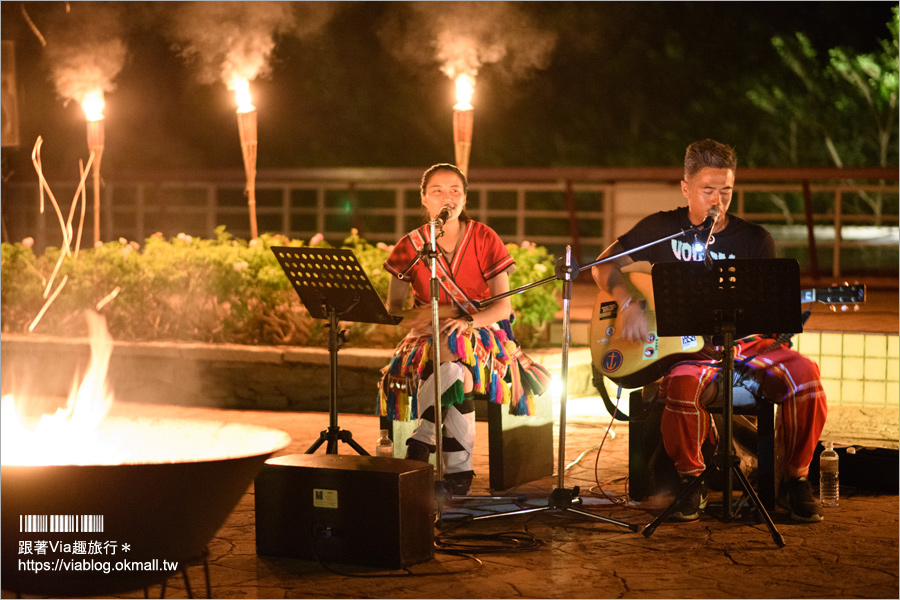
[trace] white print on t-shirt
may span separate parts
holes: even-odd
[[[680,240],[674,239],[671,241],[673,253],[677,260],[684,261],[704,261],[704,247],[701,243],[694,244]],[[735,259],[737,257],[733,254],[727,255],[724,253],[716,252],[711,250],[710,255],[715,260]]]

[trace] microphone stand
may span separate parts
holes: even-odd
[[[437,500],[437,519],[441,520],[443,505],[448,496],[452,496],[449,487],[444,479],[443,464],[441,383],[440,355],[441,357],[439,323],[440,319],[439,311],[440,284],[437,274],[437,262],[438,252],[436,239],[444,234],[441,228],[438,233],[435,228],[443,225],[444,219],[439,217],[429,222],[430,230],[430,243],[424,246],[400,274],[399,279],[404,280],[407,273],[422,259],[428,260],[431,273],[429,290],[431,302],[432,340],[432,352],[434,387],[435,463],[435,496]],[[459,499],[501,501],[507,500],[524,501],[527,497],[523,494],[510,498],[499,496],[477,497],[461,497]]]
[[[689,227],[671,235],[603,259],[599,259],[580,268],[571,258],[571,246],[566,247],[565,263],[557,262],[554,275],[481,301],[471,301],[480,309],[500,299],[532,289],[558,279],[563,280],[563,297],[564,327],[561,370],[563,382],[560,410],[558,474],[558,484],[551,494],[546,507],[533,508],[473,517],[471,521],[557,509],[573,512],[598,520],[622,526],[634,531],[640,530],[639,525],[626,523],[572,508],[573,505],[581,504],[578,487],[568,491],[564,486],[565,454],[565,416],[567,396],[567,381],[571,290],[572,282],[581,271],[689,233],[696,233],[704,229],[705,221],[699,225]],[[443,479],[440,388],[439,307],[439,282],[436,271],[437,250],[435,224],[440,220],[431,220],[430,225],[431,241],[430,248],[423,247],[398,277],[402,280],[418,261],[427,258],[430,262],[431,275],[430,286],[433,338],[433,358],[435,383],[434,402],[436,441],[435,445],[436,465],[435,493],[438,500],[438,520],[440,520],[443,501],[448,494],[446,485]],[[713,228],[714,222],[708,226]]]
[[[556,510],[573,513],[599,521],[624,527],[636,532],[640,530],[640,525],[627,523],[581,510],[573,507],[582,504],[582,500],[579,496],[580,488],[577,486],[572,489],[565,489],[565,440],[568,360],[570,321],[570,304],[572,281],[580,270],[571,258],[571,246],[567,246],[565,262],[556,266],[554,279],[560,278],[563,282],[563,338],[561,366],[562,389],[560,403],[558,447],[557,485],[551,492],[546,506],[521,509],[505,513],[498,513],[473,517],[472,521]]]
[[[563,332],[561,366],[562,391],[560,401],[558,448],[557,485],[551,492],[546,506],[521,509],[504,513],[498,513],[473,517],[473,521],[554,510],[577,514],[592,519],[624,527],[634,532],[640,531],[640,526],[597,515],[574,507],[583,503],[579,496],[580,490],[577,485],[572,489],[565,488],[565,440],[568,364],[568,355],[570,336],[570,305],[572,282],[580,272],[593,266],[608,262],[642,249],[688,234],[702,231],[706,222],[687,228],[676,233],[621,253],[597,260],[580,268],[571,258],[571,246],[566,246],[566,258],[558,260],[552,276],[482,301],[478,304],[479,308],[502,298],[526,291],[533,288],[558,279],[563,281]],[[711,231],[715,221],[709,225]]]
[[[442,228],[437,234],[437,225],[443,226],[443,220],[437,219],[429,221],[430,242],[422,248],[404,270],[398,275],[402,281],[417,262],[423,259],[427,260],[431,274],[429,291],[431,303],[432,339],[432,354],[434,389],[435,461],[435,494],[438,501],[438,518],[440,518],[443,502],[448,493],[448,487],[444,481],[443,467],[442,428],[441,379],[439,316],[439,304],[440,284],[437,275],[437,237],[443,234]]]
[[[673,239],[687,234],[700,232],[704,230],[705,222],[704,223],[686,228],[674,234],[659,239],[620,253],[602,259],[598,259],[592,262],[580,267],[576,264],[574,265],[575,275],[571,278],[574,280],[582,271],[644,249]],[[480,309],[503,298],[518,294],[562,278],[556,273],[545,278],[522,286],[513,290],[491,297],[481,301],[472,301]],[[711,233],[714,223],[708,227]]]

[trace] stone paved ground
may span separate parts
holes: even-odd
[[[809,525],[793,524],[782,510],[772,515],[787,544],[779,550],[766,528],[749,517],[726,524],[708,514],[695,523],[661,525],[649,538],[618,525],[595,521],[559,510],[480,521],[467,525],[460,533],[484,534],[508,531],[530,532],[544,544],[534,551],[482,554],[469,558],[436,552],[434,559],[402,570],[388,571],[362,566],[317,563],[303,560],[263,558],[255,554],[254,496],[252,486],[210,544],[212,595],[219,598],[898,598],[898,496],[859,490],[841,500],[840,508],[827,509],[825,522]],[[566,472],[565,487],[581,486],[584,509],[623,523],[647,524],[669,499],[655,496],[639,505],[615,506],[596,497],[598,479],[610,495],[623,495],[627,470],[628,424],[616,423],[614,437],[607,437],[598,461],[597,448],[607,424],[603,417],[569,416],[566,438],[566,464],[586,454]],[[303,453],[329,423],[327,413],[288,413],[142,406],[137,410],[170,416],[202,417],[267,425],[290,432],[293,444],[278,454]],[[374,416],[340,415],[338,424],[368,448],[378,436],[378,422]],[[474,495],[487,495],[487,424],[479,422]],[[510,491],[529,495],[539,505],[559,479],[554,475]],[[182,577],[176,576],[169,581],[166,597],[187,597]],[[189,578],[196,594],[204,594],[202,567],[190,567]],[[446,519],[463,505],[454,501],[442,509]],[[341,444],[340,454],[353,454],[347,445]],[[161,589],[154,585],[149,594],[157,598]],[[120,597],[141,598],[142,591]]]

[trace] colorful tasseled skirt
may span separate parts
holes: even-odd
[[[534,397],[543,393],[549,384],[550,376],[546,368],[527,357],[503,329],[496,327],[476,328],[466,335],[451,334],[448,344],[454,359],[463,363],[473,372],[474,395],[488,398],[492,402],[510,405],[510,413],[516,415],[534,415]],[[420,377],[432,356],[432,336],[408,336],[398,346],[391,361],[382,371],[383,377],[379,385],[379,414],[395,420],[418,419],[417,391]]]

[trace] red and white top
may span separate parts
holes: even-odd
[[[456,305],[467,313],[475,312],[475,308],[466,306],[466,298],[473,300],[483,300],[492,296],[487,282],[502,272],[511,273],[515,267],[514,260],[498,235],[490,228],[482,223],[469,220],[450,263],[442,254],[437,259],[436,272],[441,285],[439,304]],[[415,257],[418,249],[430,244],[430,226],[426,224],[407,235],[398,242],[384,264],[384,268],[397,277]],[[419,261],[404,278],[412,284],[416,305],[425,305],[431,302],[429,287],[431,273],[428,261]]]

